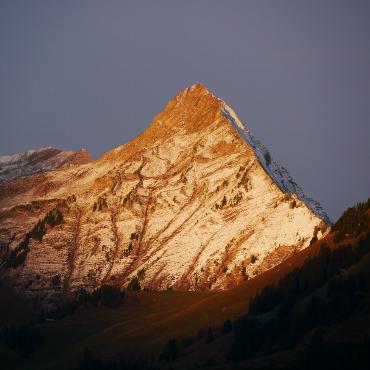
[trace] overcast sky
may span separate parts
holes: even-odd
[[[350,0],[226,1],[102,1],[0,0],[0,154],[8,154],[44,146],[54,146],[61,149],[78,149],[83,146],[96,158],[106,151],[129,140],[145,129],[173,95],[195,82],[202,82],[215,94],[228,102],[257,137],[266,144],[270,151],[291,173],[307,194],[320,201],[333,221],[347,207],[370,196],[370,1]]]

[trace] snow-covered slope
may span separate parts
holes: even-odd
[[[110,151],[97,161],[79,166],[65,167],[6,184],[0,185],[0,238],[1,278],[7,279],[31,298],[50,303],[61,297],[73,294],[81,288],[91,290],[104,283],[127,286],[135,278],[147,289],[227,289],[274,266],[296,251],[308,246],[313,236],[321,237],[327,226],[327,217],[319,207],[307,199],[285,170],[267,154],[266,150],[244,127],[235,114],[223,101],[212,94],[200,83],[186,89],[170,100],[163,112],[157,115],[148,129],[131,141]]]
[[[87,163],[92,160],[88,153],[83,148],[79,151],[63,151],[50,147],[42,148],[12,155],[0,156],[0,183],[2,183],[16,179],[33,175],[37,173],[53,170],[61,166],[69,164],[78,164]]]
[[[279,164],[271,155],[265,145],[260,142],[240,120],[234,111],[225,102],[223,105],[222,111],[225,116],[232,124],[234,128],[238,131],[240,135],[253,149],[261,165],[267,173],[283,192],[297,195],[315,214],[329,224],[331,223],[326,213],[318,202],[306,196],[302,189],[293,179],[287,169]]]

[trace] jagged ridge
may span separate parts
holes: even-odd
[[[232,123],[233,127],[237,130],[240,135],[253,149],[260,163],[270,177],[280,188],[283,191],[290,194],[296,194],[314,213],[328,224],[331,224],[329,217],[319,203],[311,198],[307,197],[302,189],[293,179],[288,170],[272,157],[269,151],[264,144],[262,144],[240,120],[233,110],[225,102],[222,111],[226,118]]]

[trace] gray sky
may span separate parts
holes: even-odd
[[[271,152],[291,173],[307,194],[320,201],[333,221],[347,207],[370,196],[370,1],[310,0],[200,1],[74,1],[0,0],[0,154],[7,154],[45,146],[53,146],[63,149],[77,149],[84,146],[95,157],[114,147],[131,139],[146,128],[155,114],[162,110],[168,99],[193,82],[202,82],[214,93],[228,102],[257,137],[268,146]]]

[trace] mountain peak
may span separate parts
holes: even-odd
[[[149,127],[130,142],[114,149],[103,155],[102,160],[113,160],[117,158],[123,159],[129,157],[135,153],[142,147],[150,147],[159,140],[163,140],[177,133],[183,132],[192,133],[198,132],[212,124],[221,120],[226,121],[222,114],[222,109],[224,102],[211,93],[202,83],[195,83],[181,91],[169,100],[163,111],[156,115],[153,119]]]
[[[183,90],[183,91],[187,91],[187,93],[196,94],[210,94],[210,92],[204,84],[200,82],[196,82],[198,83],[195,83]]]
[[[177,94],[176,93],[175,98],[178,97],[182,97],[189,94],[194,95],[201,95],[210,94],[210,92],[204,84],[200,82],[197,82],[183,89]]]
[[[207,96],[212,97],[219,100],[219,99],[214,96],[203,84],[198,82],[191,85],[182,90],[177,94],[169,101],[167,106],[173,107],[173,105],[178,106],[187,101],[188,101],[192,99],[198,99],[202,97]]]
[[[320,205],[305,195],[302,189],[296,183],[287,170],[274,159],[266,147],[255,137],[230,106],[224,101],[213,94],[201,83],[196,83],[186,88],[170,99],[164,110],[154,117],[150,127],[132,141],[107,153],[102,159],[118,159],[123,160],[139,152],[143,147],[148,148],[159,145],[162,141],[179,139],[185,135],[209,135],[208,130],[221,130],[223,136],[231,133],[235,137],[234,144],[241,141],[252,151],[266,173],[271,179],[284,193],[295,194],[319,217],[330,225],[330,220]],[[235,145],[228,145],[230,156],[236,149]]]
[[[196,83],[181,91],[170,100],[163,111],[153,118],[152,127],[157,130],[162,126],[179,129],[183,128],[188,131],[196,131],[203,128],[221,116],[222,100],[213,95],[202,83]]]

